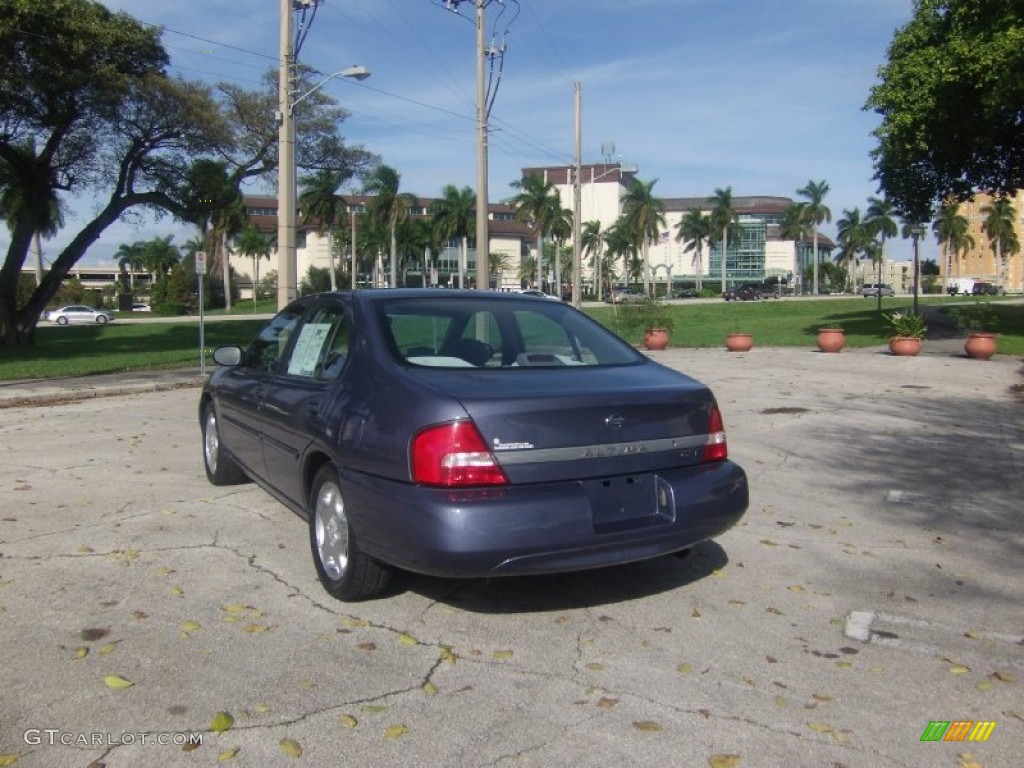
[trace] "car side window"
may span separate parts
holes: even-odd
[[[297,338],[284,367],[289,375],[308,377],[324,380],[332,380],[338,376],[344,365],[348,352],[348,335],[344,320],[344,312],[341,306],[334,303],[316,307],[297,331]]]
[[[303,312],[303,307],[286,308],[273,318],[246,350],[245,363],[246,367],[269,373],[283,370],[281,366],[290,340]]]

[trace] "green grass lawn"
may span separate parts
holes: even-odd
[[[78,326],[60,327],[44,322],[37,329],[34,347],[0,347],[0,380],[73,376],[152,369],[199,367],[198,322],[116,323],[105,326]],[[888,327],[878,313],[876,299],[850,299],[742,302],[681,302],[668,307],[675,325],[670,344],[677,347],[721,347],[728,332],[743,331],[753,333],[756,346],[815,346],[817,329],[828,326],[844,328],[848,347],[882,346],[889,339]],[[1024,306],[991,301],[1000,354],[1024,355]],[[225,343],[247,344],[267,321],[258,319],[218,320],[214,313],[205,325],[207,350]],[[617,307],[586,308],[586,313],[615,330]],[[883,299],[883,312],[909,308],[911,302],[905,297]],[[946,305],[966,303],[943,297],[921,298],[921,304]],[[642,341],[642,330],[634,330],[625,337],[634,344]],[[274,311],[272,300],[260,306],[260,312]],[[252,305],[238,305],[239,314],[250,314]]]

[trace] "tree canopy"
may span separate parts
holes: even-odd
[[[249,178],[273,174],[277,164],[276,96],[272,78],[263,91],[251,92],[227,84],[215,87],[170,77],[164,71],[170,59],[161,44],[159,31],[122,13],[112,13],[95,0],[56,0],[43,4],[29,0],[0,0],[0,55],[5,64],[0,74],[0,217],[12,234],[0,271],[0,344],[31,343],[36,322],[68,273],[108,226],[135,207],[193,222],[213,222],[218,211],[237,203],[239,185]],[[337,128],[345,115],[319,90],[295,109],[302,140],[297,147],[298,165],[310,169],[330,168],[362,174],[377,159],[360,148],[344,147]],[[37,288],[26,298],[18,294],[19,277],[34,236],[56,234],[64,224],[62,212],[69,200],[95,198],[91,218],[72,234]],[[309,73],[298,72],[300,85]]]
[[[913,19],[896,32],[865,108],[879,113],[883,120],[874,133],[879,143],[873,152],[875,170],[881,189],[902,214],[924,221],[936,201],[969,199],[976,190],[1012,195],[1024,185],[1024,133],[1021,129],[1021,116],[1024,111],[1024,4],[1019,0],[915,0]]]

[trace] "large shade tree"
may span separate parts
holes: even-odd
[[[134,208],[204,224],[204,234],[223,240],[230,221],[217,213],[238,203],[240,186],[247,179],[272,173],[277,165],[276,83],[271,75],[261,91],[249,91],[228,83],[212,88],[166,76],[167,56],[159,41],[159,29],[139,23],[123,13],[113,14],[94,0],[54,0],[46,4],[22,0],[5,0],[0,19],[0,151],[0,211],[12,234],[0,273],[0,344],[30,344],[41,313],[72,268],[109,226]],[[344,116],[320,90],[296,108],[298,162],[300,167],[366,167],[376,159],[362,149],[344,147],[336,129]],[[59,229],[62,199],[93,199],[91,218],[70,236],[36,290],[26,299],[17,298],[18,279],[31,241],[37,234],[52,235]],[[300,73],[297,85],[304,85],[309,73]]]
[[[1024,186],[1024,133],[1021,129],[1021,115],[1024,111],[1024,17],[1019,0],[915,0],[913,19],[896,32],[865,107],[878,113],[882,119],[874,134],[878,142],[873,154],[876,177],[885,195],[901,213],[923,222],[936,201],[966,200],[978,189],[1009,195]]]
[[[0,19],[0,56],[5,63],[0,75],[0,200],[11,237],[0,275],[0,341],[9,344],[32,343],[36,321],[73,266],[111,223],[135,206],[154,207],[186,215],[191,205],[184,195],[191,157],[212,149],[223,136],[217,132],[218,112],[206,88],[167,77],[163,72],[169,60],[159,41],[159,31],[88,0],[56,0],[44,5],[28,0],[6,0]],[[36,233],[53,234],[60,226],[55,214],[65,193],[97,195],[95,214],[52,261],[51,268],[24,305],[17,302],[18,277]]]

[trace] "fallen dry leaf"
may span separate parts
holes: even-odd
[[[210,730],[216,733],[224,732],[230,729],[234,724],[234,717],[229,713],[221,711],[216,713],[213,717],[210,724]]]
[[[109,687],[113,689],[123,689],[131,687],[135,684],[134,683],[118,675],[108,675],[103,678],[104,683]]]
[[[708,760],[708,764],[710,768],[739,768],[741,760],[740,755],[734,754],[717,753],[712,755]]]
[[[353,716],[349,714],[342,714],[337,717],[340,723],[347,728],[352,729],[356,728],[358,724],[358,720]]]
[[[290,757],[297,758],[302,755],[302,749],[299,743],[293,739],[286,737],[279,741],[279,748],[282,753]]]
[[[663,727],[653,721],[646,720],[644,721],[634,721],[632,724],[635,730],[645,732],[658,732],[663,731]]]
[[[384,737],[390,739],[396,739],[407,733],[407,726],[400,724],[395,724],[390,726],[385,730]]]

